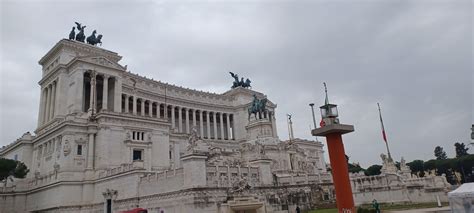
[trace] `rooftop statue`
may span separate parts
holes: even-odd
[[[95,29],[89,37],[87,37],[87,43],[95,46],[95,45],[99,43],[102,44],[101,40],[102,36],[103,35],[98,35],[96,38],[95,34],[97,33]]]
[[[86,41],[86,37],[84,31],[84,30],[86,26],[82,26],[82,24],[77,22],[75,22],[75,23],[77,27],[72,27],[72,29],[69,35],[69,39],[71,40],[75,40],[83,43]],[[89,37],[87,37],[87,43],[93,45],[102,44],[101,40],[102,36],[102,35],[99,34],[96,38],[96,35],[97,31],[95,29]],[[76,29],[80,32],[76,34],[75,29]]]
[[[80,23],[76,22],[75,23],[77,26],[77,30],[78,28],[79,32],[76,36],[76,41],[84,42],[85,41],[85,37],[84,30],[86,26],[82,26]]]
[[[74,40],[75,38],[75,27],[72,27],[72,29],[69,35],[69,38],[70,40]]]
[[[244,78],[242,77],[239,82],[239,78],[238,74],[234,74],[233,72],[229,72],[230,74],[234,79],[234,80],[233,84],[231,88],[234,89],[232,88],[241,87],[246,88],[251,87],[251,83],[250,79],[247,78],[244,82]]]

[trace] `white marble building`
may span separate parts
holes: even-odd
[[[444,202],[448,202],[448,198],[447,193],[451,190],[451,186],[447,181],[445,176],[439,176],[429,175],[425,177],[419,177],[412,175],[409,167],[405,164],[405,160],[402,158],[400,162],[400,168],[397,168],[393,160],[385,155],[381,153],[383,164],[380,175],[370,176],[366,176],[363,172],[351,174],[351,185],[354,198],[356,205],[365,204],[371,204],[374,199],[381,203],[434,203],[438,201]]]
[[[278,212],[290,208],[293,212],[296,205],[306,208],[312,207],[325,198],[331,198],[331,176],[326,171],[321,142],[296,139],[289,141],[281,141],[276,131],[275,114],[276,104],[270,101],[266,103],[267,109],[261,119],[249,118],[247,110],[255,94],[259,100],[267,97],[263,94],[246,88],[238,87],[221,94],[198,91],[168,84],[131,73],[119,63],[122,57],[114,52],[79,42],[62,39],[39,61],[42,71],[38,125],[35,134],[26,133],[18,140],[0,150],[0,157],[16,159],[25,163],[31,171],[25,179],[18,179],[3,186],[0,195],[0,212],[116,212],[139,207],[146,208],[152,212]]]

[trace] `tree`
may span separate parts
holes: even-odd
[[[413,174],[418,175],[420,177],[424,177],[425,173],[424,172],[424,161],[422,160],[415,160],[406,164],[407,165],[409,166]]]
[[[456,169],[461,175],[462,180],[462,183],[470,182],[474,182],[474,171],[473,173],[474,165],[474,154],[468,154],[470,155],[463,156],[459,158],[457,158],[455,163]]]
[[[348,169],[350,173],[357,173],[361,171],[365,171],[364,170],[359,164],[355,163],[349,163],[348,165]]]
[[[442,147],[438,146],[436,146],[434,152],[434,154],[437,160],[440,160],[447,159],[447,156],[445,151],[444,151]]]
[[[440,161],[438,160],[432,159],[430,160],[429,160],[425,162],[424,162],[423,166],[424,170],[430,171],[435,170],[434,172],[437,172],[437,161]]]
[[[455,146],[455,150],[457,159],[459,157],[461,157],[469,154],[467,152],[469,148],[466,148],[464,143],[458,143],[458,142],[454,144]]]
[[[0,158],[0,181],[5,181],[5,186],[7,181],[9,177],[20,178],[25,178],[27,173],[29,172],[29,170],[26,165],[22,162],[14,160],[2,158]]]
[[[365,175],[370,176],[378,175],[381,174],[381,171],[380,171],[382,167],[381,165],[373,165],[369,167],[368,167],[365,172]]]

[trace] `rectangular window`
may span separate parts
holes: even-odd
[[[107,199],[106,202],[106,212],[108,213],[112,213],[112,203],[111,199]]]
[[[82,145],[78,145],[77,148],[77,155],[82,155]]]
[[[17,161],[18,159],[18,155],[16,153],[14,156],[14,160]]]
[[[143,160],[142,156],[143,152],[143,150],[133,150],[133,161],[141,161]]]
[[[133,131],[132,134],[132,140],[137,141],[144,141],[144,133],[146,132]]]

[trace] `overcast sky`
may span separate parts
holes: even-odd
[[[135,73],[181,86],[219,93],[227,92],[233,80],[227,72],[231,71],[252,80],[253,89],[265,93],[277,106],[277,122],[279,138],[288,140],[288,134],[285,114],[293,114],[295,137],[310,139],[311,112],[308,104],[313,102],[319,107],[324,101],[323,81],[328,83],[330,101],[339,105],[341,123],[354,124],[355,132],[344,136],[345,147],[351,161],[360,162],[364,167],[381,162],[379,154],[385,152],[376,103],[380,102],[392,155],[398,161],[402,155],[408,161],[433,158],[434,147],[440,145],[453,157],[455,142],[470,143],[470,127],[473,122],[472,15],[473,6],[470,0],[436,1],[374,1],[191,1],[178,3],[174,1],[141,1],[134,3],[110,1],[96,2],[79,0],[68,4],[61,1],[1,1],[0,112],[1,120],[0,145],[11,143],[25,132],[36,129],[39,101],[39,84],[41,69],[37,61],[59,40],[67,37],[75,21],[85,24],[87,37],[94,29],[104,35],[102,47],[124,56],[120,63]]]

